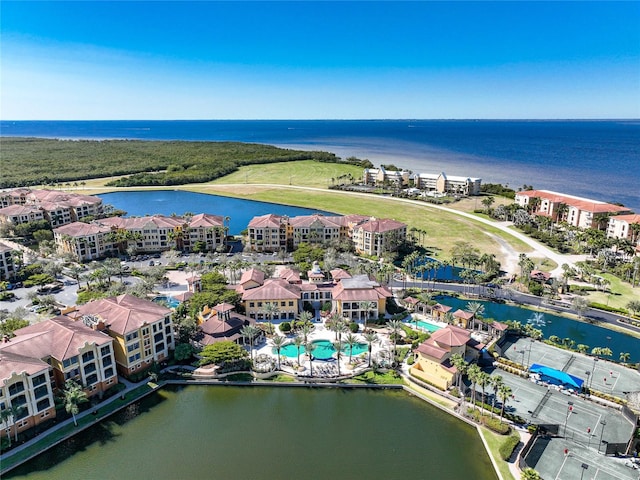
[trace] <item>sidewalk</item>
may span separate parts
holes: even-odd
[[[124,384],[125,388],[116,394],[100,403],[93,408],[88,409],[76,415],[77,422],[81,424],[81,420],[89,416],[95,416],[93,421],[84,425],[79,425],[68,434],[37,451],[20,462],[14,465],[10,465],[9,469],[12,469],[52,447],[66,440],[80,431],[90,427],[99,421],[113,414],[116,410],[107,412],[101,415],[93,415],[93,412],[103,408],[119,400],[128,393],[143,385],[149,383],[148,378],[136,384],[122,378],[120,378],[120,383]],[[0,476],[5,473],[5,466],[9,460],[18,454],[34,446],[37,442],[46,441],[46,438],[67,427],[73,424],[73,418],[69,418],[59,423],[28,441],[0,455]]]

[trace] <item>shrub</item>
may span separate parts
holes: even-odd
[[[359,331],[359,327],[358,323],[354,322],[352,322],[349,324],[349,328],[352,333],[356,333]]]
[[[502,459],[506,461],[510,458],[514,450],[520,441],[519,433],[514,432],[500,445],[499,450]]]
[[[491,430],[495,432],[500,434],[505,435],[510,432],[510,426],[506,423],[501,423],[499,419],[494,417],[486,417],[484,421],[485,426]],[[519,435],[517,438],[519,439]],[[516,444],[517,446],[517,441]]]
[[[286,333],[290,332],[292,328],[290,322],[286,322],[282,322],[279,327],[281,332]]]

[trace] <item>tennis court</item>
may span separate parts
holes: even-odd
[[[560,480],[638,480],[640,471],[631,468],[625,465],[625,459],[608,457],[598,454],[591,450],[586,450],[581,446],[572,441],[560,438],[550,438],[538,437],[526,458],[527,464],[537,470],[542,478]]]
[[[640,391],[640,372],[609,361],[562,349],[537,341],[521,338],[514,342],[509,343],[503,354],[505,357],[529,367],[534,363],[545,365],[559,370],[584,380],[585,385],[596,390],[624,398],[626,392]]]
[[[575,395],[568,395],[554,389],[533,383],[529,380],[496,369],[493,374],[502,376],[503,382],[512,388],[513,397],[507,401],[506,410],[515,413],[533,424],[554,424],[559,425],[559,435],[571,439],[587,448],[596,449],[603,440],[610,443],[625,443],[630,439],[634,429],[634,425],[616,410],[598,405]]]

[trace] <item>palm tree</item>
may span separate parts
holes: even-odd
[[[500,422],[502,423],[502,420],[507,400],[511,397],[512,393],[511,387],[505,384],[503,384],[498,387],[498,397],[500,398],[501,402]]]
[[[241,329],[240,333],[242,337],[249,340],[250,348],[250,357],[253,361],[253,346],[255,337],[259,334],[260,330],[256,327],[252,325],[246,325]]]
[[[344,323],[341,316],[337,312],[333,312],[329,317],[326,322],[327,326],[328,326],[329,330],[335,333],[335,338],[337,341],[339,333],[341,333],[342,327],[345,327]]]
[[[338,376],[340,376],[340,360],[342,353],[342,348],[343,344],[342,344],[341,340],[337,340],[331,343],[336,352],[336,355],[338,372]]]
[[[352,359],[352,352],[354,345],[358,344],[358,338],[352,333],[350,333],[345,336],[344,341],[345,345],[348,347],[349,351],[349,363],[351,363]]]
[[[367,324],[367,318],[371,318],[373,313],[374,312],[375,312],[378,306],[376,302],[370,301],[366,301],[364,302],[360,302],[360,303],[359,307],[364,310],[365,310],[366,314],[364,321],[364,324],[363,329],[366,330]]]
[[[479,375],[481,372],[481,368],[475,364],[468,367],[467,371],[467,375],[472,384],[472,404],[475,409],[476,393],[476,385],[478,382]]]
[[[458,390],[462,395],[461,389],[462,385],[462,377],[467,371],[469,365],[461,354],[455,353],[451,357],[451,362],[456,368],[458,372],[457,383]],[[464,398],[464,395],[461,396]]]
[[[493,413],[495,408],[495,404],[499,388],[503,384],[503,380],[501,376],[499,375],[495,375],[490,377],[490,384],[493,390],[492,405],[491,414],[493,417]]]
[[[273,319],[274,315],[280,314],[280,309],[277,302],[266,302],[261,312],[267,316],[268,316],[270,327],[270,332],[273,332]]]
[[[79,412],[79,409],[78,405],[88,401],[87,395],[79,384],[72,380],[67,380],[65,383],[65,387],[63,391],[63,399],[66,412],[72,414],[74,425],[77,426],[77,421],[76,416]]]
[[[630,359],[630,353],[626,352],[621,352],[619,355],[619,361],[623,363],[628,363]]]
[[[310,376],[313,377],[313,368],[312,370],[313,354],[314,351],[317,347],[317,345],[312,342],[306,342],[304,346],[309,359]]]
[[[9,420],[13,418],[13,413],[10,407],[0,410],[0,420],[2,423],[6,432],[6,435],[9,442],[9,448],[11,445],[11,440]]]
[[[478,385],[481,387],[482,391],[482,408],[481,412],[484,412],[485,406],[486,405],[485,398],[485,388],[490,382],[490,376],[488,373],[484,372],[481,371],[478,375],[477,380]]]
[[[465,310],[473,315],[474,323],[474,328],[477,319],[481,320],[483,315],[485,311],[485,308],[483,304],[479,302],[468,302]]]
[[[375,332],[369,331],[371,332],[366,332],[362,335],[365,341],[368,345],[368,367],[371,367],[372,357],[372,352],[373,344],[378,342],[379,338]]]
[[[286,337],[282,336],[276,334],[272,339],[272,342],[276,350],[277,356],[277,367],[279,371],[280,369],[280,353],[283,346],[285,345],[286,341]]]
[[[389,320],[386,325],[392,331],[391,335],[393,343],[394,350],[393,351],[393,363],[395,364],[396,357],[397,353],[397,342],[398,332],[402,327],[402,322],[398,320]]]
[[[296,335],[293,340],[294,345],[296,346],[297,356],[297,361],[298,367],[300,364],[300,349],[304,344],[305,343],[303,337],[299,336],[301,335]]]

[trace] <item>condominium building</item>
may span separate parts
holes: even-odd
[[[637,252],[640,252],[640,214],[630,214],[626,215],[618,215],[609,218],[607,230],[607,237],[611,238],[626,239],[630,241],[636,248]]]
[[[352,240],[357,252],[369,255],[380,256],[385,253],[395,251],[406,240],[406,224],[390,219],[372,219],[354,226],[352,233]]]
[[[442,194],[464,196],[479,195],[481,191],[481,178],[447,175],[443,172],[438,174],[426,173],[416,174],[412,176],[415,188],[428,192],[436,192]]]
[[[52,385],[51,368],[46,362],[40,359],[0,349],[0,411],[16,407],[16,414],[5,421],[4,428],[0,429],[0,436],[4,435],[11,436],[18,432],[24,431],[56,416]]]
[[[266,251],[271,251],[273,252],[287,249],[287,234],[288,218],[278,215],[268,214],[255,217],[249,222],[247,233],[248,242],[252,249],[259,252]]]
[[[300,243],[329,244],[345,240],[352,242],[359,252],[376,255],[395,250],[406,238],[406,224],[388,219],[379,219],[362,215],[326,216],[319,214],[305,216],[291,217],[284,217],[273,215],[267,215],[253,218],[249,223],[247,241],[250,249],[256,251],[263,251],[294,250]]]
[[[119,296],[93,301],[75,308],[71,311],[64,313],[75,320],[89,319],[97,325],[101,325],[102,331],[114,339],[114,350],[116,364],[119,372],[126,376],[134,374],[149,368],[154,363],[166,361],[169,356],[169,351],[175,349],[175,341],[171,310],[149,300],[143,299],[128,294],[124,294]]]
[[[604,202],[568,195],[546,190],[529,190],[518,192],[515,197],[515,201],[520,207],[528,209],[532,214],[549,217],[555,222],[565,222],[570,225],[583,229],[590,228],[603,230],[607,229],[610,216],[631,213],[629,209],[625,207]]]
[[[378,168],[365,168],[363,174],[363,183],[366,185],[377,185],[392,184],[400,187],[408,185],[410,175],[410,171],[400,170],[399,171],[393,170],[388,170],[381,166]]]
[[[42,219],[49,221],[54,228],[73,222],[101,215],[103,211],[102,201],[99,197],[44,189],[37,189],[19,188],[0,192],[0,221],[6,222],[10,221],[15,224]],[[20,209],[16,208],[18,205],[26,208]]]
[[[199,214],[188,217],[169,216],[157,215],[131,218],[113,217],[96,220],[90,223],[77,222],[54,229],[54,239],[59,252],[72,253],[80,262],[103,257],[117,251],[123,252],[132,246],[138,253],[166,251],[173,248],[185,251],[214,251],[225,243],[226,230],[223,217],[209,214]]]
[[[106,391],[117,383],[113,343],[113,338],[97,330],[96,326],[83,319],[79,323],[63,316],[58,316],[14,331],[16,336],[1,344],[0,350],[43,360],[51,366],[56,387],[62,389],[66,380],[73,380],[83,386],[88,396]]]
[[[0,241],[0,281],[10,280],[14,278],[16,273],[16,267],[13,255],[16,250],[5,244]]]

